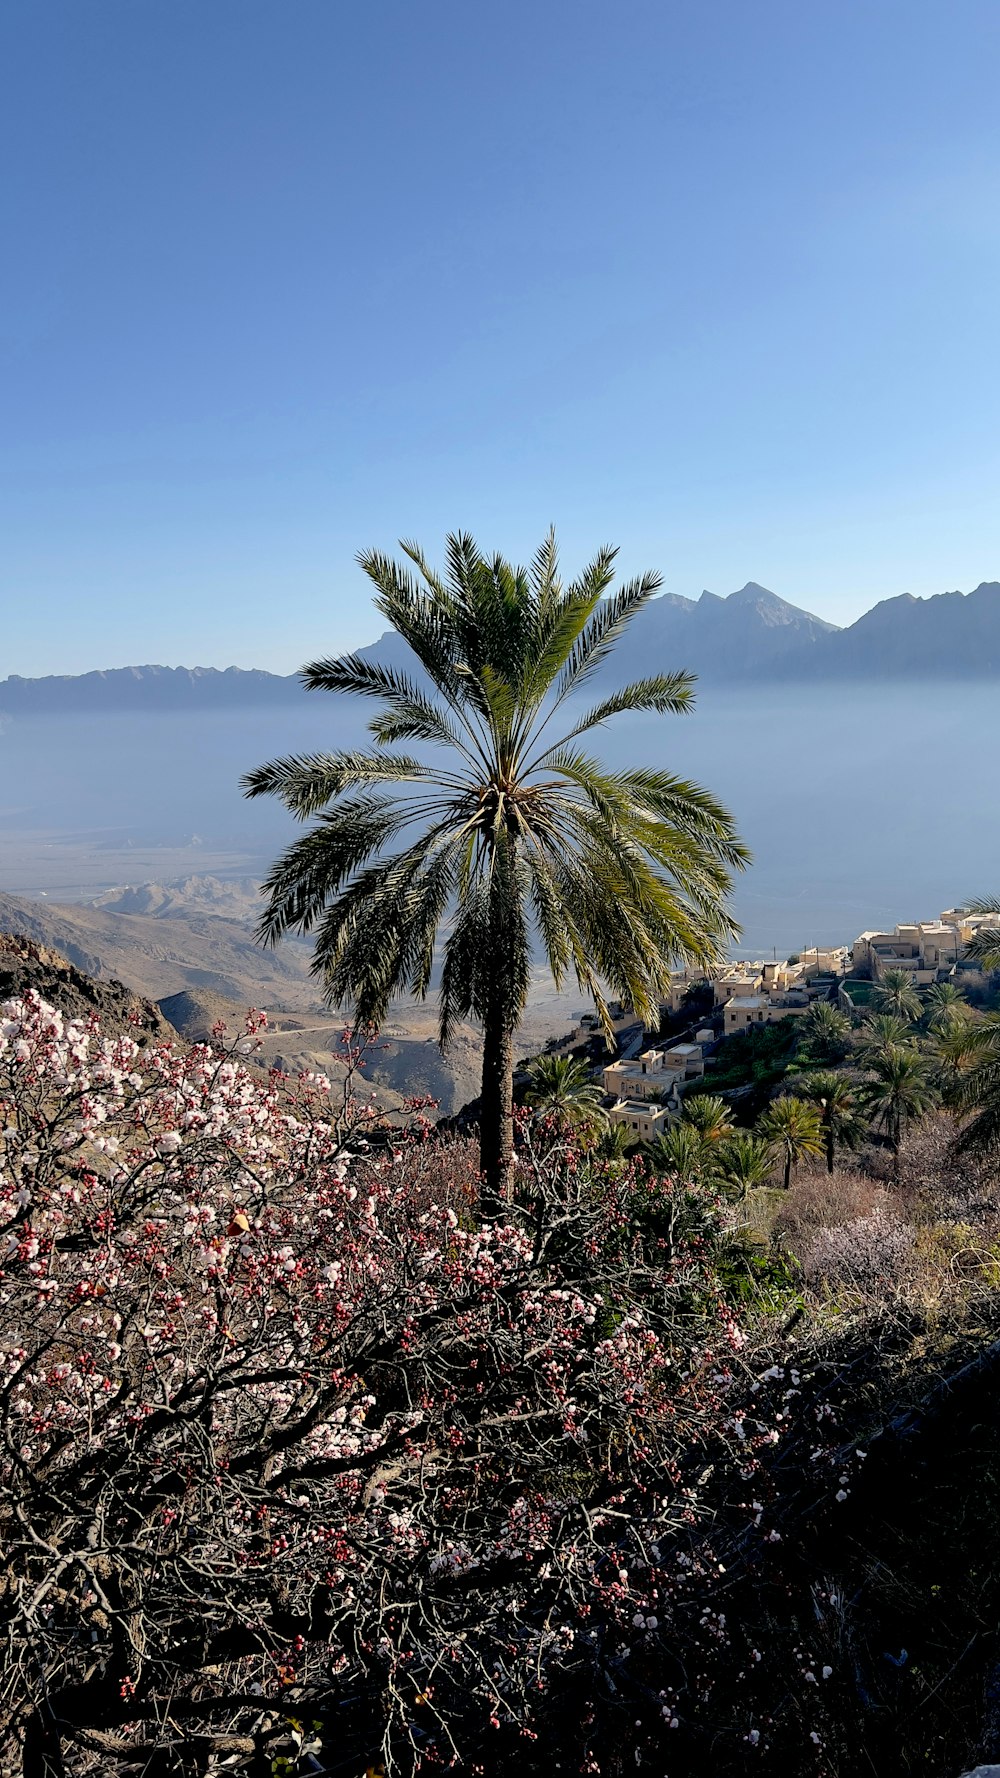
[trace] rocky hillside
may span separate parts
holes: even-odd
[[[321,1003],[309,971],[309,948],[302,944],[285,944],[277,951],[263,951],[255,941],[250,923],[203,911],[195,904],[162,906],[161,896],[151,892],[146,912],[118,911],[105,906],[66,906],[0,894],[0,931],[14,932],[59,951],[79,968],[96,977],[116,977],[135,993],[156,1000],[185,988],[218,995],[240,1005],[320,1010]],[[135,905],[142,900],[143,891],[128,891]]]
[[[363,1076],[376,1092],[379,1103],[389,1112],[400,1110],[407,1098],[427,1097],[435,1101],[441,1116],[450,1116],[479,1092],[480,1044],[474,1032],[460,1027],[445,1058],[437,1045],[433,1016],[428,1012],[411,1010],[405,1019],[391,1021],[366,1057]],[[324,1072],[339,1082],[344,1072],[340,1057],[344,1018],[299,1016],[269,1011],[267,1029],[261,1035],[260,1064],[294,1075],[304,1071]],[[238,1032],[246,1007],[208,993],[186,990],[159,1001],[159,1010],[177,1034],[192,1042],[208,1040],[218,1022]]]
[[[250,1005],[266,1010],[269,1020],[261,1060],[292,1074],[313,1069],[341,1077],[337,1054],[345,1020],[325,1007],[309,972],[309,946],[284,944],[277,952],[264,951],[255,943],[249,922],[200,910],[225,904],[227,886],[207,878],[166,885],[148,884],[114,893],[103,905],[70,907],[0,895],[0,932],[16,935],[6,942],[38,957],[55,956],[89,1006],[110,995],[107,1005],[143,1005],[152,1030],[170,1030],[190,1042],[205,1040],[218,1020],[237,1032]],[[443,1058],[436,1042],[436,1017],[431,1006],[405,1004],[397,1008],[368,1059],[366,1073],[386,1110],[398,1109],[406,1097],[429,1097],[449,1116],[479,1091],[480,1040],[473,1030],[459,1027],[448,1055]],[[255,885],[233,885],[233,907],[256,906]],[[553,1024],[546,1016],[536,1040],[533,1024],[526,1029],[525,1044],[540,1047]]]
[[[70,1018],[99,1014],[105,1031],[127,1031],[140,1041],[180,1039],[190,1043],[210,1040],[214,1026],[222,1022],[234,1036],[240,1030],[247,1006],[210,992],[185,990],[163,998],[159,1005],[131,991],[122,981],[92,975],[49,946],[16,934],[0,932],[0,1004],[32,989]],[[368,1054],[363,1073],[384,1112],[405,1113],[405,1101],[416,1096],[433,1098],[443,1116],[452,1114],[478,1091],[479,1048],[473,1032],[459,1031],[448,1059],[442,1058],[427,1020],[426,1032],[393,1025]],[[288,1013],[270,1012],[258,1064],[294,1075],[304,1071],[325,1072],[337,1083],[345,1077],[340,1055],[343,1021],[330,1018],[304,1020]]]
[[[147,882],[115,888],[93,898],[87,905],[107,912],[149,915],[158,919],[179,917],[189,921],[196,915],[208,915],[253,925],[259,916],[262,906],[259,883],[253,878],[222,879],[210,873],[163,882]]]
[[[122,982],[114,979],[96,980],[58,952],[21,936],[0,931],[0,1003],[20,997],[31,989],[69,1018],[83,1018],[97,1012],[105,1031],[127,1031],[140,1040],[168,1038],[171,1034],[170,1026],[154,1003],[131,992]]]

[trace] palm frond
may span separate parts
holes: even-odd
[[[292,813],[301,819],[316,813],[349,787],[380,783],[424,782],[432,777],[429,769],[413,758],[389,753],[367,754],[345,752],[338,754],[294,755],[273,761],[245,775],[241,780],[241,787],[248,799],[267,794],[276,795]]]
[[[409,818],[406,810],[377,798],[356,798],[343,802],[336,811],[323,817],[318,825],[295,841],[277,861],[261,887],[268,900],[256,934],[261,942],[272,946],[289,931],[310,932],[331,898],[338,894],[347,880],[387,845]]]
[[[984,972],[991,973],[1000,969],[1000,927],[989,927],[983,926],[974,931],[965,948],[965,958],[979,963]],[[982,897],[968,904],[969,912],[974,915],[985,916],[1000,916],[1000,897]]]
[[[559,702],[583,685],[609,656],[614,645],[637,614],[662,587],[662,575],[649,573],[632,580],[602,602],[571,652],[557,688]]]
[[[549,751],[555,751],[579,736],[620,714],[648,712],[680,714],[693,708],[695,677],[685,671],[667,675],[658,675],[634,682],[611,694],[586,713]]]

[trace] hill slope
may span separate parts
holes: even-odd
[[[267,1010],[269,1027],[263,1038],[262,1063],[293,1074],[310,1069],[343,1078],[337,1055],[345,1020],[323,1004],[309,970],[310,949],[306,944],[284,944],[276,953],[255,944],[250,927],[238,920],[200,913],[200,902],[213,899],[212,878],[121,891],[116,899],[146,912],[116,912],[104,907],[65,907],[0,894],[0,1000],[32,985],[64,1010],[77,1014],[95,1007],[121,1022],[131,1013],[139,1017],[142,1028],[163,1035],[168,1027],[188,1041],[204,1040],[219,1019],[238,1032],[249,1005]],[[436,1014],[430,1006],[403,1004],[392,1013],[363,1071],[385,1109],[396,1111],[408,1097],[431,1097],[448,1116],[479,1091],[480,1039],[471,1028],[460,1026],[445,1057],[436,1042]],[[551,1022],[543,1017],[540,1028],[547,1036]],[[25,956],[33,959],[29,973],[23,966]]]
[[[139,1041],[169,1037],[168,1023],[156,1006],[146,999],[133,994],[118,980],[98,981],[75,966],[70,960],[50,948],[22,937],[0,931],[0,1004],[33,991],[67,1017],[76,1019],[98,1014],[105,1034],[124,1031]]]
[[[0,931],[20,934],[59,951],[80,969],[98,978],[116,977],[135,993],[156,1000],[185,987],[215,993],[246,1008],[253,1004],[313,1010],[321,1006],[316,987],[309,974],[309,949],[303,944],[286,944],[276,951],[264,951],[255,943],[249,925],[196,911],[152,917],[149,913],[115,912],[100,907],[62,906],[0,894]]]

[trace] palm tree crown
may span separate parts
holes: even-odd
[[[745,1198],[752,1192],[767,1184],[772,1171],[772,1152],[767,1142],[760,1137],[746,1130],[736,1130],[719,1145],[713,1158],[712,1171],[727,1188],[741,1198]]]
[[[604,1128],[608,1120],[602,1105],[603,1092],[601,1086],[593,1080],[585,1063],[576,1058],[557,1054],[541,1056],[533,1062],[529,1071],[530,1083],[525,1095],[525,1102],[542,1117],[550,1118],[560,1130]]]
[[[972,1011],[961,988],[949,981],[931,983],[926,992],[925,1007],[929,1030],[941,1031],[951,1024],[970,1019]]]
[[[911,1023],[917,1020],[921,1013],[920,997],[912,980],[906,971],[886,968],[876,989],[877,1003],[880,1011],[891,1014],[904,1021]]]
[[[702,1093],[687,1097],[682,1104],[681,1121],[696,1130],[706,1143],[715,1143],[732,1134],[733,1126],[730,1108],[720,1096]]]
[[[789,1189],[792,1169],[805,1157],[822,1153],[824,1145],[819,1111],[816,1106],[796,1096],[784,1096],[774,1100],[758,1120],[757,1129],[759,1135],[778,1155],[782,1163],[784,1189]]]
[[[693,1184],[704,1178],[710,1166],[710,1144],[697,1128],[687,1122],[679,1122],[671,1125],[647,1146],[647,1153],[655,1171],[675,1176],[683,1184]]]
[[[935,1100],[935,1092],[925,1059],[911,1046],[887,1044],[882,1050],[873,1052],[867,1059],[872,1078],[863,1087],[864,1101],[877,1126],[882,1128],[892,1148],[898,1151],[903,1132],[908,1122],[930,1108]]]
[[[605,989],[653,1025],[673,960],[710,964],[735,929],[726,908],[731,872],[747,860],[727,811],[706,791],[654,767],[610,771],[580,748],[580,738],[623,711],[681,712],[691,707],[693,682],[684,672],[653,676],[604,695],[587,711],[572,705],[661,580],[647,573],[608,596],[616,552],[605,548],[570,585],[561,581],[551,534],[527,570],[483,554],[467,534],[448,538],[446,572],[433,571],[416,545],[404,543],[405,564],[372,551],[359,559],[376,590],[375,605],[413,652],[415,677],[357,655],[315,662],[302,673],[306,687],[373,697],[382,707],[370,726],[374,750],[277,759],[244,779],[247,795],[276,794],[299,820],[319,819],[271,869],[260,933],[271,944],[289,930],[316,931],[315,963],[331,1003],[351,1005],[359,1022],[380,1026],[395,994],[429,992],[440,946],[440,1039],[445,1044],[456,1020],[472,1016],[483,1023],[482,1159],[488,1195],[506,1188],[512,1164],[511,1088],[514,1032],[525,1007],[535,937],[558,985],[571,973],[610,1028]],[[424,761],[393,749],[414,741],[435,749]]]
[[[818,1112],[826,1147],[827,1171],[834,1172],[837,1142],[852,1148],[858,1144],[864,1132],[864,1125],[858,1111],[857,1090],[850,1076],[842,1072],[825,1071],[803,1076],[795,1081],[795,1093],[812,1104]]]
[[[816,1059],[831,1062],[839,1061],[849,1052],[851,1036],[851,1024],[849,1018],[839,1009],[827,1001],[817,1001],[812,1004],[802,1020],[801,1037],[810,1055]]]
[[[862,1027],[861,1036],[862,1058],[867,1061],[872,1055],[880,1053],[890,1048],[913,1047],[914,1034],[910,1023],[890,1012],[876,1012],[869,1016]]]

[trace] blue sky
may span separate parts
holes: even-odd
[[[1000,577],[999,134],[996,105],[1000,10],[995,0],[614,0],[508,0],[493,7],[462,0],[7,0],[0,12],[0,605],[0,677],[144,662],[260,665],[279,671],[378,633],[354,552],[414,534],[433,556],[447,528],[472,529],[487,546],[526,556],[553,521],[570,567],[606,539],[621,543],[624,567],[659,566],[672,592],[729,591],[752,578],[838,622],[897,592],[929,593]]]

